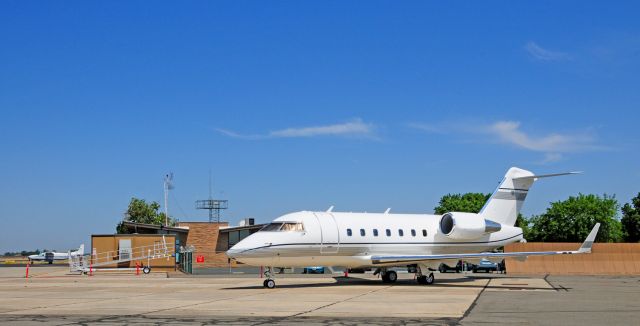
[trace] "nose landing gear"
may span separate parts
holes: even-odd
[[[275,281],[272,277],[273,275],[272,270],[273,272],[273,267],[267,267],[264,273],[264,274],[266,278],[263,283],[263,287],[270,289],[274,289],[276,285]]]

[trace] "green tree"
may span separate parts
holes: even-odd
[[[530,237],[531,230],[530,223],[529,219],[525,218],[522,214],[518,213],[517,220],[516,218],[515,226],[521,228],[523,232],[523,237],[528,240]]]
[[[528,241],[562,242],[583,242],[596,222],[602,223],[596,241],[601,242],[613,242],[620,241],[623,235],[620,221],[617,218],[618,202],[614,197],[606,195],[601,196],[580,194],[576,197],[572,196],[564,201],[553,202],[545,213],[528,219],[531,226]]]
[[[164,225],[165,221],[165,212],[159,212],[160,204],[154,201],[148,204],[144,199],[140,199],[133,197],[130,202],[127,211],[126,210],[124,221],[139,223],[159,225]],[[127,233],[128,231],[121,221],[116,228],[117,233]],[[168,222],[170,226],[174,226],[176,220],[169,218]]]
[[[439,202],[439,205],[434,208],[435,214],[443,214],[449,212],[463,212],[478,213],[482,208],[490,196],[490,194],[478,193],[466,193],[464,194],[448,194],[442,197]]]
[[[621,222],[625,235],[625,241],[630,242],[640,242],[640,192],[636,197],[632,198],[632,204],[626,203],[622,208],[622,217]]]

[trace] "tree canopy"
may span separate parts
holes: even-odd
[[[155,201],[148,203],[144,199],[140,199],[133,197],[130,202],[126,211],[124,221],[148,224],[160,225],[164,225],[165,221],[165,212],[159,212],[160,204]],[[127,229],[124,227],[122,221],[116,228],[118,233],[127,233]],[[173,219],[169,218],[169,226],[174,226],[176,221]]]
[[[434,208],[435,214],[443,214],[449,212],[463,212],[478,213],[482,208],[490,196],[490,194],[478,193],[466,193],[464,194],[448,194],[443,196],[439,201],[439,205]]]
[[[618,202],[614,197],[606,195],[600,196],[592,194],[580,194],[576,196],[571,196],[567,200],[554,202],[550,206],[545,213],[530,218],[529,222],[531,227],[528,240],[533,241],[558,242],[583,242],[596,222],[602,223],[596,241],[601,242],[616,242],[621,240],[623,235],[620,221],[617,218]]]
[[[636,197],[632,198],[631,204],[627,203],[622,207],[622,217],[621,222],[625,236],[625,241],[630,242],[640,242],[640,192]]]

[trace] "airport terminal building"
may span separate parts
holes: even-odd
[[[262,228],[264,224],[255,224],[253,219],[244,219],[240,226],[229,226],[229,222],[179,222],[175,227],[129,222],[125,221],[124,225],[130,233],[122,234],[92,234],[91,249],[92,256],[100,256],[106,253],[113,253],[114,261],[131,252],[136,252],[137,248],[149,248],[142,251],[151,250],[165,244],[170,250],[174,259],[159,258],[150,260],[149,264],[156,270],[171,270],[182,269],[187,272],[192,272],[192,268],[208,268],[213,269],[235,267],[238,263],[229,260],[225,253],[230,248],[241,240]],[[133,260],[125,263],[116,263],[107,267],[118,268],[135,268],[137,261]],[[184,263],[192,265],[188,269]]]

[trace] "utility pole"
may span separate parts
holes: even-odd
[[[169,213],[168,210],[168,202],[169,190],[173,189],[174,187],[172,182],[173,178],[173,173],[170,173],[164,176],[164,204],[165,222],[165,226],[168,226]]]

